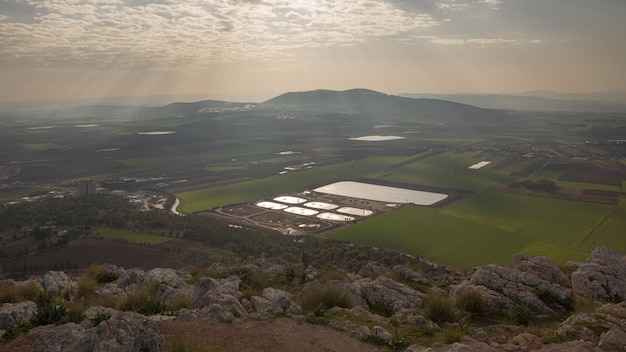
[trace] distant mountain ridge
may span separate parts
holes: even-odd
[[[540,91],[535,91],[510,95],[506,94],[476,94],[466,93],[453,94],[405,93],[399,95],[403,97],[419,99],[420,98],[439,99],[461,103],[489,109],[494,109],[528,111],[562,111],[585,112],[626,112],[626,92],[619,91],[602,93],[603,92],[584,94],[570,94],[554,92]]]
[[[306,111],[322,113],[337,113],[371,115],[392,114],[396,115],[401,114],[433,118],[443,117],[454,118],[481,115],[485,114],[487,110],[466,104],[438,99],[422,98],[413,98],[390,95],[366,89],[351,89],[346,91],[319,90],[300,92],[289,92],[263,102],[259,107],[278,109],[289,111]]]

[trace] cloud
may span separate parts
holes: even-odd
[[[500,0],[480,0],[480,2],[484,4],[490,6],[488,7],[496,8],[500,5],[502,1]]]
[[[460,46],[464,45],[485,46],[506,46],[510,45],[533,44],[540,44],[544,41],[540,39],[533,39],[529,40],[525,39],[496,38],[471,38],[467,39],[459,38],[441,38],[433,36],[419,36],[416,38],[428,41],[433,44],[446,45],[456,45]]]
[[[388,1],[377,0],[199,0],[150,2],[135,0],[10,0],[29,5],[36,11],[31,21],[16,22],[5,16],[0,18],[0,68],[42,68],[71,69],[78,66],[85,66],[94,69],[126,68],[130,67],[161,68],[198,67],[226,63],[286,58],[301,49],[346,45],[408,33],[414,33],[437,27],[441,22],[428,13],[418,13],[401,10]]]

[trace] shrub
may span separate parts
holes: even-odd
[[[253,270],[246,268],[241,268],[232,273],[240,278],[242,282],[240,288],[243,294],[243,297],[249,297],[259,295],[264,288],[270,287],[272,283],[271,279],[260,270]]]
[[[6,327],[4,334],[2,335],[2,339],[6,340],[10,340],[14,339],[18,337],[25,332],[31,329],[32,325],[28,322],[24,322],[20,320],[18,324]]]
[[[594,313],[598,305],[595,301],[596,300],[586,298],[578,295],[574,297],[574,301],[573,305],[575,312],[579,314],[582,313]]]
[[[450,329],[445,329],[442,333],[442,338],[444,343],[449,344],[454,344],[452,343],[460,342],[461,338],[465,335],[463,331],[457,328],[448,328]]]
[[[0,282],[0,304],[7,303],[18,303],[19,301],[18,292],[17,288],[14,283],[10,282]]]
[[[453,322],[456,318],[456,314],[454,306],[452,301],[445,294],[430,293],[425,297],[424,302],[424,316],[434,322],[440,325],[447,322]]]
[[[137,312],[145,315],[153,315],[163,313],[166,309],[166,304],[159,300],[155,300],[149,299],[142,304],[137,311]]]
[[[354,304],[348,292],[345,290],[329,284],[322,286],[318,286],[305,292],[301,293],[298,300],[300,305],[305,311],[309,311],[318,316],[323,316],[328,309],[336,306],[344,308],[352,308]]]
[[[144,305],[148,301],[157,301],[158,299],[156,295],[158,284],[154,284],[156,285],[145,286],[137,288],[135,291],[129,294],[123,299],[118,303],[119,310],[126,311],[139,311]]]
[[[177,311],[183,308],[187,308],[187,309],[191,308],[192,305],[188,298],[184,297],[177,297],[172,299],[171,299],[166,302],[166,310],[169,311]]]
[[[39,307],[37,311],[34,315],[31,320],[32,325],[35,326],[53,324],[60,324],[65,322],[66,320],[67,309],[61,305],[55,305],[51,303],[47,304]]]
[[[91,277],[86,276],[78,279],[77,282],[78,286],[78,290],[77,295],[82,298],[87,298],[103,286],[98,283],[95,279]]]
[[[100,273],[96,276],[96,280],[100,283],[109,283],[114,281],[118,279],[119,278],[119,274],[115,272],[109,271],[105,271],[107,272]]]
[[[33,300],[36,304],[39,307],[41,307],[51,304],[53,299],[56,295],[51,291],[40,291],[33,299]]]
[[[65,322],[70,322],[78,324],[80,323],[86,318],[83,307],[81,307],[77,305],[75,305],[75,306],[67,310],[65,320]]]
[[[369,309],[372,313],[386,317],[391,317],[394,313],[394,305],[392,300],[387,300],[383,299],[383,300],[369,304]]]
[[[484,298],[479,291],[475,290],[468,290],[460,293],[456,298],[455,302],[455,306],[459,309],[464,311],[468,313],[473,317],[482,317],[486,315],[488,309],[486,302]]]
[[[516,324],[521,325],[528,325],[535,317],[536,313],[532,307],[528,303],[520,301],[514,301],[514,307],[512,317]]]

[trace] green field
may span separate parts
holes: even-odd
[[[331,165],[314,169],[281,175],[255,180],[175,194],[181,201],[180,211],[187,213],[211,209],[222,206],[258,200],[281,193],[291,192],[307,188],[317,184],[338,180],[351,179],[362,177],[374,177],[382,173],[391,165],[398,162],[398,157],[370,157],[355,161]]]
[[[544,198],[484,192],[467,198],[444,209],[411,207],[401,209],[355,225],[342,228],[326,235],[331,238],[378,246],[394,248],[410,254],[419,255],[464,269],[469,269],[474,266],[492,263],[508,264],[513,254],[520,252],[532,255],[544,255],[559,261],[584,259],[592,249],[578,244],[598,222],[611,210],[611,206]],[[611,228],[604,232],[609,239],[619,235],[615,232],[621,223],[606,223]]]
[[[310,188],[314,185],[341,180],[366,178],[396,181],[469,190],[477,192],[444,208],[407,207],[325,234],[330,238],[395,249],[465,269],[490,263],[508,264],[515,253],[547,256],[559,262],[584,259],[598,244],[626,251],[626,240],[622,239],[621,230],[626,227],[626,205],[623,200],[617,208],[609,205],[533,196],[508,194],[489,191],[490,186],[499,180],[509,177],[510,172],[521,171],[538,160],[522,159],[499,170],[491,169],[497,161],[504,160],[501,156],[480,155],[470,152],[448,152],[430,155],[370,157],[299,172],[177,194],[182,203],[181,210],[186,213],[210,209],[226,205],[249,202],[280,194]],[[618,187],[567,182],[569,188],[617,190]],[[468,166],[482,160],[495,160],[489,166],[472,171]],[[417,156],[424,158],[407,163]]]
[[[101,228],[94,231],[95,235],[103,238],[109,240],[119,240],[126,241],[132,243],[142,244],[157,245],[171,240],[171,238],[148,234],[142,233],[137,233],[132,231],[126,230],[105,228]]]

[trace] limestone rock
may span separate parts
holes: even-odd
[[[140,285],[145,282],[146,275],[145,271],[139,268],[131,268],[133,269],[124,270],[116,281],[115,283],[121,288],[126,290],[128,287]]]
[[[69,278],[64,272],[60,271],[49,271],[42,277],[40,282],[41,286],[44,291],[60,291],[65,290],[76,291],[78,288],[78,284],[74,281]]]
[[[269,287],[262,290],[262,297],[268,300],[272,310],[275,313],[279,313],[291,315],[300,315],[303,313],[303,309],[299,306],[291,299],[291,295],[285,291]]]
[[[549,314],[554,314],[556,310],[565,311],[569,309],[568,304],[571,304],[573,299],[571,291],[563,287],[548,281],[544,280],[533,274],[519,271],[496,264],[492,264],[476,268],[470,278],[469,283],[478,286],[484,286],[505,296],[511,298],[518,300],[530,305],[534,311]]]
[[[388,344],[392,343],[394,338],[392,334],[387,331],[387,330],[380,326],[374,326],[373,330],[372,331],[372,336],[373,336]]]
[[[604,350],[613,351],[626,351],[626,332],[621,328],[617,326],[613,326],[607,332],[602,334],[599,341],[598,346]]]
[[[564,343],[558,344],[547,344],[540,349],[534,352],[601,352],[602,349],[587,341],[579,341],[569,341]]]
[[[384,275],[388,273],[388,269],[382,266],[371,263],[366,263],[361,269],[358,273],[358,275],[364,278],[369,278],[374,279],[379,276]]]
[[[20,303],[5,303],[0,306],[0,329],[4,329],[8,327],[16,325],[20,322],[28,322],[37,311],[37,307],[35,303],[31,301],[25,301]]]
[[[532,334],[528,333],[524,333],[516,336],[513,340],[513,342],[521,347],[525,350],[530,351],[536,350],[542,348],[543,344],[542,340],[538,337]]]
[[[146,272],[144,282],[148,284],[156,282],[158,283],[167,285],[171,287],[178,288],[182,287],[187,286],[186,281],[190,280],[192,277],[189,273],[183,270],[177,270],[169,268],[156,268]]]
[[[422,303],[421,298],[423,294],[405,285],[383,276],[379,276],[374,280],[367,278],[356,281],[352,284],[359,289],[360,297],[367,302],[367,305],[371,307],[385,305],[392,305],[390,308],[392,314],[406,310],[418,310]]]
[[[226,295],[237,297],[241,297],[241,292],[239,288],[241,281],[237,276],[231,276],[224,279],[217,279],[205,277],[198,280],[194,286],[191,296],[191,301],[194,306],[200,308],[208,306],[217,302],[219,296]]]
[[[581,263],[576,271],[571,276],[573,292],[577,295],[605,302],[620,302],[626,300],[626,257],[620,253],[603,247],[598,247],[591,255],[585,263]]]
[[[96,327],[86,330],[82,326],[72,323],[58,326],[53,329],[40,331],[35,334],[32,348],[32,352],[59,352],[63,351],[84,352],[90,351],[99,352],[111,351],[118,352],[144,351],[149,352],[162,350],[163,340],[155,323],[151,321],[126,317],[122,319],[113,319],[100,322]]]
[[[518,253],[513,256],[511,267],[519,271],[532,274],[546,281],[551,282],[564,287],[572,287],[568,276],[562,272],[554,261],[546,257],[539,256],[533,257]]]
[[[116,284],[112,283],[106,283],[105,286],[99,289],[94,293],[96,297],[102,300],[113,299],[121,299],[127,296],[127,293]]]

